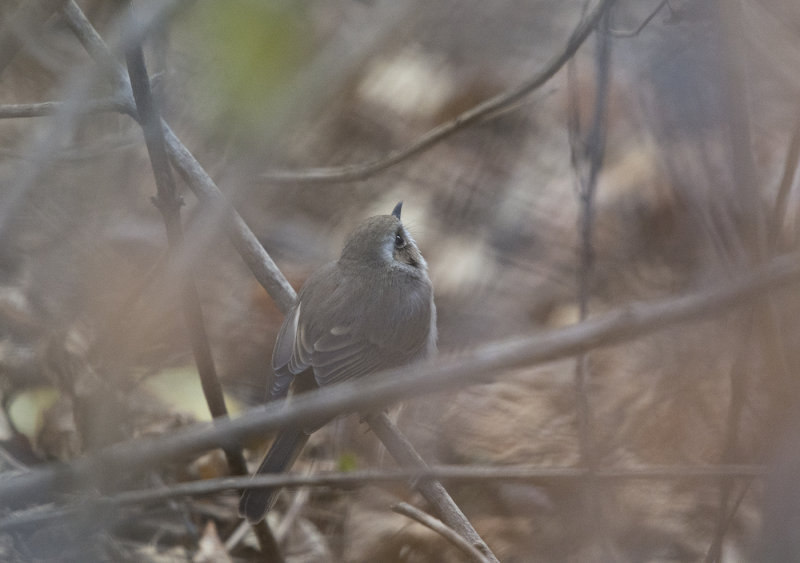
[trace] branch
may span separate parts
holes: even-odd
[[[445,524],[405,502],[393,505],[392,510],[410,518],[437,533],[472,559],[480,563],[488,563],[490,560],[486,558],[483,554],[456,532]]]
[[[118,444],[68,464],[51,464],[23,474],[0,479],[0,506],[11,507],[50,498],[58,491],[68,489],[76,478],[91,478],[99,473],[131,474],[152,469],[168,460],[180,459],[211,449],[241,442],[268,432],[330,418],[346,412],[369,412],[412,397],[494,380],[504,370],[530,366],[570,356],[602,346],[608,346],[639,338],[671,326],[706,317],[727,313],[761,296],[764,292],[800,282],[800,254],[794,253],[775,258],[767,264],[732,279],[728,277],[710,285],[713,289],[647,303],[638,303],[591,318],[584,322],[545,333],[539,331],[523,336],[487,344],[457,356],[443,357],[415,366],[413,373],[407,368],[389,370],[365,380],[345,382],[297,397],[289,404],[273,403],[244,413],[236,419],[197,424],[157,438],[138,439]],[[542,379],[543,374],[531,375]]]
[[[187,497],[195,497],[248,488],[302,486],[350,489],[354,486],[434,479],[450,482],[521,481],[571,481],[585,479],[589,470],[576,467],[478,466],[451,466],[441,465],[422,468],[404,468],[380,471],[326,472],[315,474],[263,474],[250,477],[230,477],[201,480],[171,485],[160,488],[128,491],[99,498],[87,499],[66,507],[40,507],[15,513],[0,520],[0,530],[10,531],[55,519],[67,517],[79,511],[96,511],[109,506],[117,509]],[[701,480],[725,478],[730,479],[750,479],[764,475],[766,468],[760,465],[736,465],[682,466],[676,465],[623,468],[597,468],[594,474],[598,480],[618,481],[662,479]]]
[[[265,289],[284,314],[290,309],[296,298],[295,292],[256,237],[195,158],[181,142],[166,122],[163,122],[167,151],[172,163],[201,202],[211,209],[217,211],[224,219],[228,235],[232,243],[257,280]],[[74,1],[70,0],[63,11],[65,17],[73,32],[95,61],[102,65],[107,65],[114,61],[111,51]],[[130,84],[121,67],[115,63],[109,71],[114,75],[119,88],[128,95],[131,91]]]
[[[589,315],[589,301],[594,271],[594,251],[593,231],[596,210],[595,206],[598,178],[604,161],[607,129],[608,93],[611,70],[611,36],[607,33],[611,12],[609,8],[599,22],[600,30],[596,36],[595,59],[596,72],[593,117],[582,156],[590,161],[587,178],[577,169],[579,189],[580,219],[579,227],[580,249],[580,262],[577,275],[580,320],[585,321]],[[582,353],[576,358],[574,380],[580,457],[582,465],[588,468],[589,472],[581,491],[582,506],[580,524],[588,537],[588,541],[603,546],[606,533],[600,513],[599,498],[593,472],[596,462],[595,445],[593,439],[593,414],[588,395],[588,389],[591,376],[588,353]],[[573,144],[572,154],[573,164],[578,164]],[[573,104],[573,110],[576,114],[575,123],[577,128],[578,107]],[[570,97],[572,102],[577,101],[577,94]],[[609,555],[602,546],[605,556]]]
[[[211,210],[221,214],[224,219],[228,237],[257,280],[275,302],[283,314],[287,313],[296,300],[296,293],[272,259],[242,218],[229,202],[199,163],[165,122],[167,150],[171,161],[198,199]]]
[[[129,76],[140,124],[143,131],[157,189],[157,197],[153,200],[162,215],[172,256],[180,255],[184,245],[184,237],[180,211],[183,202],[177,191],[167,155],[161,116],[153,98],[141,44],[137,44],[126,51],[126,58]],[[182,274],[181,301],[185,322],[204,396],[213,419],[228,417],[228,412],[213,358],[205,326],[200,298],[189,267]],[[263,555],[269,560],[277,563],[284,560],[275,539],[265,522],[252,525]],[[241,447],[230,445],[223,449],[231,474],[247,476],[249,472]]]
[[[497,563],[497,558],[480,536],[440,482],[436,480],[425,480],[417,483],[415,487],[436,510],[443,521],[469,543],[471,547],[479,551],[482,555],[477,561],[486,560]],[[381,441],[389,452],[401,466],[407,466],[423,469],[427,467],[426,463],[416,451],[413,446],[390,419],[386,413],[382,413],[367,416],[366,421],[372,430]]]
[[[68,0],[61,9],[66,22],[76,37],[98,66],[106,75],[114,86],[116,91],[130,92],[129,81],[126,71],[119,63],[114,53],[124,53],[129,49],[143,43],[150,33],[168,23],[180,10],[189,5],[188,0],[165,0],[151,4],[143,4],[136,13],[129,9],[117,20],[114,28],[108,34],[115,38],[110,49],[74,0]]]
[[[143,53],[139,45],[126,52],[126,57],[135,101],[157,188],[157,196],[152,201],[162,214],[172,255],[179,255],[184,245],[184,237],[180,214],[182,202],[175,185],[166,152],[161,119],[150,89]],[[206,400],[213,418],[226,417],[228,413],[210,350],[197,289],[190,273],[183,274],[182,302],[186,325]],[[246,465],[239,449],[238,460],[235,451],[226,451],[231,469],[236,473],[246,473]]]
[[[66,102],[54,101],[47,102],[22,104],[10,104],[0,105],[0,119],[23,118],[36,117],[50,115],[62,110],[66,106]],[[80,105],[77,109],[78,114],[85,114],[107,112],[130,113],[131,108],[127,100],[120,97],[111,97],[90,100]]]
[[[354,164],[337,167],[314,168],[297,171],[274,171],[263,174],[262,178],[272,181],[289,183],[300,182],[308,183],[315,182],[322,183],[345,182],[362,180],[423,152],[458,131],[486,118],[490,118],[504,109],[513,105],[539,88],[552,78],[577,51],[593,30],[600,18],[615,0],[600,0],[593,10],[574,30],[562,50],[556,54],[544,68],[519,86],[493,97],[462,113],[452,120],[433,128],[407,147],[389,153],[386,157],[363,164]]]

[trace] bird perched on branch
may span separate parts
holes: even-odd
[[[311,275],[300,290],[297,301],[284,320],[274,347],[272,361],[274,376],[270,389],[269,400],[285,399],[291,387],[300,392],[364,376],[424,359],[436,350],[436,313],[431,282],[427,272],[427,265],[415,242],[401,222],[402,201],[389,214],[371,217],[358,226],[349,236],[339,259],[322,267]],[[255,474],[281,473],[289,469],[314,430],[320,427],[314,427],[282,430],[278,435]],[[239,512],[251,522],[259,522],[273,505],[279,488],[256,488],[245,491],[240,501]]]

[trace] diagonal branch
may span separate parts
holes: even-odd
[[[441,483],[436,480],[425,480],[416,483],[415,487],[437,511],[441,519],[448,527],[456,532],[481,554],[481,558],[474,558],[478,561],[486,560],[497,563],[497,558],[473,527],[469,521]],[[423,469],[427,468],[427,464],[397,427],[384,412],[379,414],[369,415],[366,420],[372,430],[399,464],[403,466]]]
[[[141,47],[137,45],[127,51],[126,58],[136,107],[155,179],[157,195],[152,201],[163,217],[171,256],[179,256],[185,243],[180,212],[183,203],[175,184],[166,152],[161,119],[153,98]],[[181,292],[182,308],[202,387],[212,418],[227,417],[228,413],[210,349],[198,293],[188,265],[182,275]],[[246,464],[240,450],[226,450],[226,456],[234,473],[246,473]]]
[[[131,85],[140,124],[143,132],[155,179],[157,194],[153,201],[163,217],[171,254],[179,257],[184,245],[184,237],[180,211],[183,202],[177,191],[168,158],[161,117],[153,98],[141,44],[137,44],[126,51],[126,58]],[[187,265],[182,273],[181,293],[182,307],[187,330],[203,391],[210,413],[214,419],[227,418],[228,412],[211,351],[198,292],[191,271],[191,267]],[[264,555],[269,561],[279,562],[283,559],[275,539],[266,523],[257,523],[252,526]],[[249,472],[241,447],[237,445],[228,445],[224,450],[228,466],[233,474],[246,476]]]
[[[615,0],[600,0],[593,10],[573,31],[564,47],[550,61],[543,69],[518,86],[485,101],[462,113],[452,120],[432,129],[406,147],[392,152],[380,159],[363,164],[354,164],[337,167],[312,168],[298,171],[279,171],[267,172],[261,176],[265,179],[277,182],[329,183],[362,180],[425,151],[458,131],[490,117],[513,105],[539,88],[551,79],[575,53],[592,32],[602,16]]]
[[[213,212],[219,213],[223,218],[228,236],[234,246],[257,280],[265,289],[284,315],[292,306],[296,299],[296,293],[270,256],[242,218],[191,153],[181,142],[169,126],[165,123],[167,150],[171,161],[198,199]]]
[[[237,443],[278,429],[304,425],[310,421],[331,418],[346,412],[370,412],[401,400],[467,385],[492,381],[504,370],[530,366],[574,355],[589,350],[638,338],[681,323],[730,312],[771,290],[800,283],[800,254],[794,253],[779,257],[738,277],[709,284],[712,289],[646,303],[632,304],[618,310],[591,318],[584,322],[545,333],[538,332],[506,340],[486,344],[459,356],[438,358],[415,367],[414,373],[402,368],[390,370],[366,380],[342,383],[298,397],[287,405],[276,403],[248,411],[234,420],[222,420],[212,424],[197,424],[157,438],[128,441],[68,464],[54,464],[0,480],[0,505],[8,507],[50,499],[56,492],[70,488],[75,479],[85,479],[104,472],[129,474],[148,470],[168,460],[178,459],[211,449]]]
[[[162,121],[167,151],[172,163],[198,198],[208,207],[223,217],[230,240],[259,283],[263,286],[282,312],[286,313],[292,306],[296,298],[296,293],[256,237],[199,163],[178,138],[167,123]],[[108,66],[114,61],[111,51],[74,1],[70,0],[65,6],[63,13],[68,24],[90,55],[98,64]],[[127,78],[119,65],[113,64],[108,71],[115,77],[114,81],[125,95],[130,95],[131,89]]]
[[[404,502],[393,505],[392,510],[400,514],[408,517],[430,529],[441,536],[464,553],[473,560],[482,563],[486,563],[490,561],[477,549],[451,528],[447,526],[442,522],[414,507]]]

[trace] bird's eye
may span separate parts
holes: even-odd
[[[398,232],[395,236],[394,242],[395,248],[400,249],[401,249],[407,245],[406,241],[402,233]]]

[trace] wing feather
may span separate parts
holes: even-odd
[[[421,284],[410,291],[407,286],[402,293],[396,290],[396,286],[388,285],[380,293],[371,289],[376,280],[353,276],[331,275],[330,269],[339,268],[335,262],[323,268],[309,278],[300,293],[298,303],[287,317],[279,333],[273,355],[273,367],[275,375],[271,396],[277,398],[286,396],[294,376],[312,367],[316,383],[322,386],[367,375],[413,361],[424,356],[435,344],[435,317],[429,285]]]

